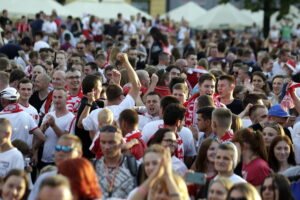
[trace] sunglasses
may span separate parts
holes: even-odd
[[[99,129],[100,132],[117,132],[118,130],[116,127],[112,126],[108,126],[110,125],[106,126],[105,126]]]
[[[68,146],[56,145],[55,148],[56,151],[61,151],[67,153],[71,152],[74,148],[70,146]]]

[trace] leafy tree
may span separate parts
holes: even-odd
[[[272,14],[273,14],[277,11],[279,11],[279,16],[278,14],[277,20],[278,20],[282,19],[285,15],[289,13],[289,9],[291,5],[295,4],[299,4],[299,0],[243,0],[245,9],[248,9],[255,12],[255,11],[264,10],[263,27],[264,38],[268,37],[269,32],[270,28],[270,23]],[[230,0],[220,0],[219,3],[226,3],[230,2]],[[234,0],[237,1],[241,1],[239,0]]]

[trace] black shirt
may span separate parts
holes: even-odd
[[[87,102],[87,98],[85,97],[83,97],[81,101],[80,106],[78,110],[76,119],[75,128],[75,135],[76,135],[81,139],[83,150],[83,157],[88,158],[95,158],[95,155],[89,150],[90,144],[91,146],[92,141],[89,134],[89,131],[84,131],[86,130],[77,127],[77,124],[81,114],[83,111],[85,107]],[[90,113],[94,110],[98,108],[103,108],[104,106],[104,102],[100,101],[96,101],[98,102],[93,102],[92,106],[90,110]]]
[[[244,109],[243,110],[243,105],[242,101],[238,100],[239,99],[235,99],[229,104],[225,106],[229,109],[230,109],[232,113],[237,115],[241,113]]]
[[[38,91],[37,91],[33,93],[29,100],[29,103],[34,107],[37,109],[38,113],[40,112],[40,109],[43,104],[47,98],[47,95],[45,99],[41,100],[39,97]]]

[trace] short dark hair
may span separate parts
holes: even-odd
[[[170,132],[171,130],[167,128],[161,128],[159,129],[154,133],[152,139],[151,137],[147,144],[147,146],[150,146],[156,144],[161,144],[162,141],[165,135],[165,133]]]
[[[139,120],[139,118],[137,112],[132,109],[126,109],[122,111],[119,116],[119,122],[125,121],[130,127],[133,127],[138,124]]]
[[[91,69],[96,70],[98,69],[98,67],[96,63],[94,62],[89,62],[84,65],[87,66],[89,65],[91,68]]]
[[[21,80],[22,78],[26,77],[26,75],[22,70],[16,69],[12,71],[10,75],[9,82],[10,83],[12,83],[17,80]]]
[[[260,108],[262,109],[266,109],[268,108],[264,105],[263,105],[255,104],[257,105],[253,105],[249,110],[249,116],[251,116],[256,110]]]
[[[214,75],[210,73],[204,73],[206,74],[202,74],[199,79],[198,84],[201,85],[203,84],[205,80],[212,80],[216,82],[216,79]]]
[[[185,107],[183,105],[176,103],[170,103],[165,109],[163,116],[163,120],[165,125],[169,125],[171,126],[175,125],[178,120],[183,120],[185,113]]]
[[[258,104],[258,101],[263,99],[261,98],[262,97],[257,94],[246,94],[244,99],[243,100],[243,106],[245,109],[247,105],[251,103],[251,104],[256,105],[254,104]]]
[[[201,114],[201,117],[205,120],[211,120],[212,116],[212,113],[215,108],[210,106],[206,106],[208,107],[203,107],[199,109],[198,108],[197,114]]]
[[[85,93],[85,95],[90,92],[92,91],[95,86],[98,80],[99,81],[101,82],[101,80],[98,76],[94,75],[88,75],[83,79],[82,84],[82,91],[84,95]]]
[[[68,180],[65,176],[61,175],[57,174],[59,175],[54,175],[46,178],[42,181],[40,186],[39,189],[40,192],[42,188],[46,186],[53,187],[65,186],[69,188],[70,188],[70,185]]]
[[[27,78],[24,78],[20,80],[17,87],[20,88],[20,84],[24,84],[31,83],[33,85],[32,81],[31,80]]]
[[[172,78],[169,84],[169,87],[172,92],[172,90],[173,86],[178,83],[185,83],[185,79],[181,77],[175,77],[173,78]]]
[[[153,92],[149,92],[146,96],[152,96],[156,95],[160,97],[158,98],[161,98],[160,94],[156,92],[152,91]]]
[[[123,93],[123,91],[121,87],[115,84],[111,84],[110,86],[109,84],[106,90],[107,100],[109,101],[113,101],[119,98]]]
[[[180,103],[178,99],[177,98],[173,96],[168,95],[166,96],[165,96],[161,99],[160,104],[160,106],[163,112],[164,112],[167,106],[172,103],[178,103],[178,104]]]
[[[214,106],[214,101],[212,97],[208,95],[202,95],[198,97],[197,102],[197,108],[199,109],[203,107],[210,106]]]
[[[169,66],[166,68],[167,73],[168,72],[169,72],[173,69],[175,68],[176,69],[180,71],[181,73],[181,68],[177,66],[173,65]]]
[[[223,75],[219,77],[219,80],[227,80],[228,81],[230,85],[235,85],[235,80],[234,76],[228,75]]]

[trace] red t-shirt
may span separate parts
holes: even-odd
[[[256,158],[246,165],[247,164],[243,163],[242,170],[242,175],[245,180],[255,186],[260,185],[262,185],[265,178],[270,174],[271,174],[271,170],[267,162],[260,158]]]
[[[156,86],[154,90],[154,92],[155,92],[159,93],[161,97],[169,95],[171,95],[171,91],[170,91],[169,87],[165,86]]]

